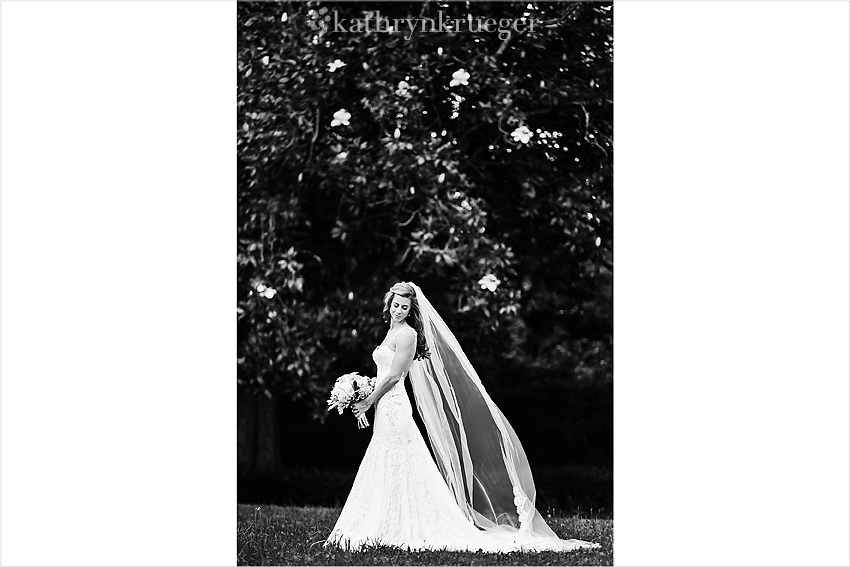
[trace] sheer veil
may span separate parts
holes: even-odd
[[[438,467],[458,505],[470,521],[486,532],[500,533],[515,538],[545,539],[548,544],[575,542],[580,540],[560,540],[535,508],[536,491],[528,461],[518,438],[505,417],[489,396],[476,372],[453,334],[417,285],[407,282],[413,287],[421,314],[424,336],[430,351],[430,357],[413,362],[409,374],[417,407],[425,426]]]

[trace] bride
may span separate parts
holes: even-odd
[[[384,296],[383,318],[391,326],[385,340],[372,352],[377,368],[376,387],[371,395],[352,407],[360,427],[369,425],[364,413],[375,404],[374,431],[341,514],[325,545],[336,545],[355,550],[369,544],[389,545],[410,550],[434,550],[502,552],[555,550],[560,551],[600,547],[600,543],[558,538],[534,507],[536,492],[526,456],[511,426],[492,400],[451,332],[415,283],[396,283]],[[433,450],[433,459],[412,417],[412,407],[404,386],[405,377],[410,379],[415,399]]]

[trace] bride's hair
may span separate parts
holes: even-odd
[[[413,360],[425,359],[430,357],[430,353],[425,340],[424,332],[420,310],[416,297],[415,291],[411,285],[405,282],[399,282],[392,286],[388,292],[384,295],[382,317],[385,322],[389,324],[389,309],[393,298],[396,294],[397,296],[411,299],[410,310],[407,317],[407,322],[417,333],[416,353]]]

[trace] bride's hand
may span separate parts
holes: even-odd
[[[352,411],[357,419],[359,429],[368,427],[369,423],[365,413],[372,404],[372,403],[369,397],[352,405]]]
[[[359,421],[361,417],[365,417],[365,412],[370,408],[372,403],[369,397],[361,401],[357,402],[352,405],[352,411],[355,416]]]

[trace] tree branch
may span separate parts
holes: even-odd
[[[412,213],[410,218],[405,222],[400,224],[399,226],[405,226],[409,225],[416,215],[421,209],[422,208],[418,209]]]
[[[311,140],[307,162],[309,163],[312,159],[313,152],[313,148],[314,144],[317,139],[319,131],[320,108],[317,107],[316,112],[316,122],[314,128],[313,136]]]

